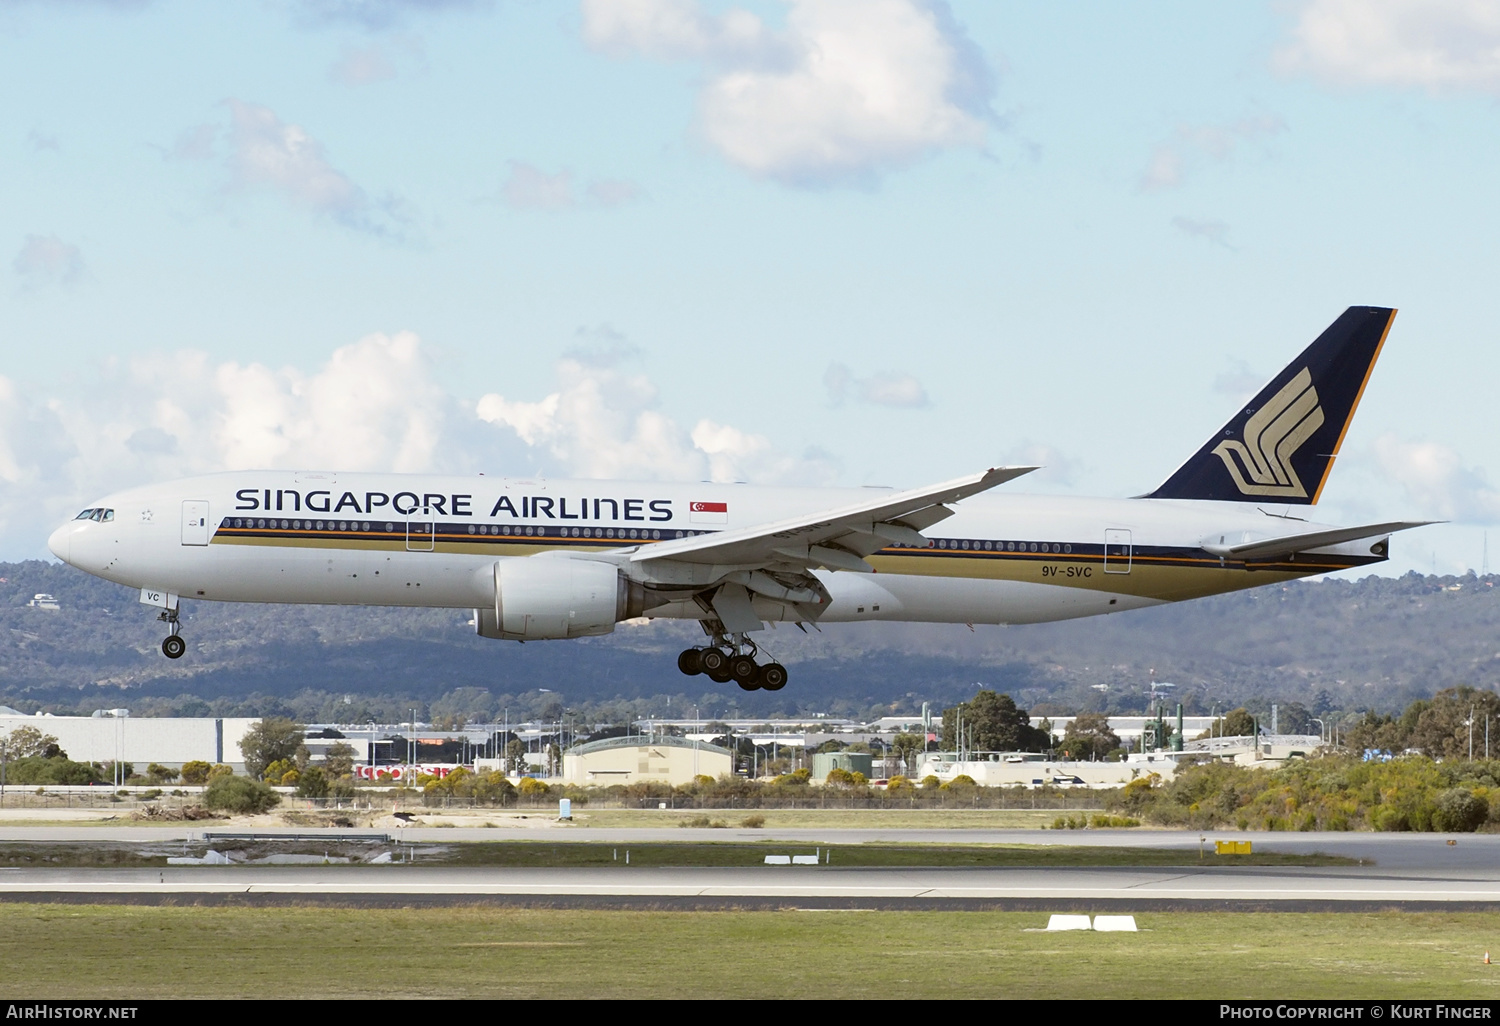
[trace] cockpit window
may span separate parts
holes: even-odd
[[[101,508],[90,508],[82,511],[75,519],[78,520],[91,520],[97,522],[108,522],[113,521],[115,512],[113,509]]]
[[[82,511],[75,519],[80,520],[93,519],[94,514],[99,511],[93,508],[89,508]]]
[[[103,510],[102,522],[109,522],[113,520],[115,511],[112,509]]]

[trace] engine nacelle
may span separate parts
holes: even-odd
[[[639,615],[646,604],[643,586],[628,580],[614,565],[600,561],[545,556],[504,558],[494,565],[495,606],[475,611],[476,632],[483,637],[507,640],[552,640],[609,634],[617,622]]]

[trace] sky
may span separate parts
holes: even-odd
[[[1008,489],[1122,497],[1152,490],[1349,304],[1401,309],[1316,515],[1321,522],[1449,521],[1397,539],[1384,573],[1481,571],[1491,532],[1500,569],[1499,344],[1490,300],[1500,266],[1500,0],[1265,0],[1225,4],[1011,3],[994,0],[260,0],[213,5],[159,0],[0,1],[0,559],[43,558],[49,530],[94,498],[121,487],[209,471],[272,467],[915,487],[1007,462],[1045,465]]]

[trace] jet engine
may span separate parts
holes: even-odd
[[[613,564],[591,560],[546,555],[500,559],[494,566],[494,607],[475,610],[476,632],[486,638],[523,641],[561,639],[609,634],[619,621],[639,616],[645,607],[645,590],[639,583],[628,580]]]

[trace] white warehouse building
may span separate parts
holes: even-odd
[[[239,741],[260,718],[131,718],[121,710],[102,710],[92,716],[23,715],[13,710],[0,710],[0,740],[18,727],[31,727],[56,738],[68,757],[78,762],[132,762],[140,772],[151,762],[178,769],[188,761],[228,764],[242,773],[244,760]]]

